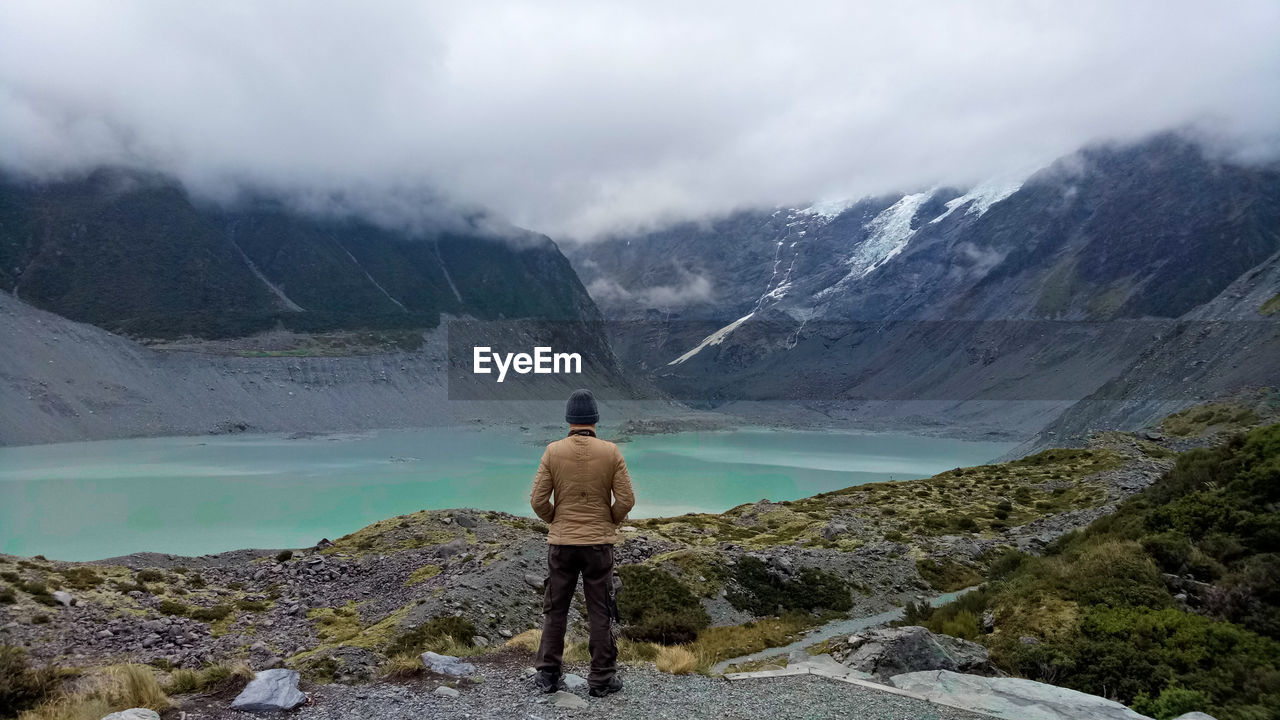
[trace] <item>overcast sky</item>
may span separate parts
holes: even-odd
[[[1195,122],[1241,147],[1272,148],[1280,125],[1280,2],[1151,0],[960,2],[599,2],[264,2],[75,2],[6,0],[0,4],[0,160],[8,169],[40,174],[74,172],[105,163],[142,166],[176,174],[200,193],[224,193],[243,184],[310,196],[340,191],[369,204],[394,195],[401,203],[430,187],[461,203],[484,206],[519,224],[564,239],[754,205],[785,204],[968,182],[1027,170],[1094,140],[1130,138]]]

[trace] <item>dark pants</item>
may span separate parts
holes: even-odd
[[[593,687],[608,683],[616,673],[617,652],[612,623],[616,616],[613,581],[614,547],[608,544],[583,546],[553,544],[548,546],[549,575],[545,592],[543,633],[535,667],[541,671],[560,673],[568,613],[575,591],[579,573],[582,577],[590,630],[589,641],[591,665],[588,681]]]

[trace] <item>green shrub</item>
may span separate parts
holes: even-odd
[[[1159,720],[1168,720],[1191,712],[1202,711],[1210,707],[1210,699],[1203,693],[1174,685],[1170,685],[1163,690],[1157,698],[1151,699],[1145,694],[1138,694],[1133,704],[1133,709],[1137,712],[1151,716]]]
[[[981,581],[981,577],[974,568],[949,558],[922,558],[916,561],[917,569],[923,579],[936,589],[944,592],[948,592],[976,585]]]
[[[0,604],[12,604],[16,603],[16,594],[11,588],[5,587],[0,587]]]
[[[1276,720],[1280,686],[1280,518],[1274,509],[1280,500],[1280,426],[1272,425],[1229,440],[1218,447],[1180,453],[1173,468],[1143,492],[1121,503],[1116,512],[1055,540],[1038,559],[1011,552],[991,560],[987,586],[929,613],[922,622],[936,632],[968,633],[987,606],[997,608],[997,633],[979,635],[997,666],[1006,672],[1132,703],[1136,710],[1164,719],[1195,709],[1225,720]],[[1161,571],[1215,583],[1215,587],[1192,592],[1196,614],[1175,608]],[[1025,645],[1017,639],[1027,634],[1041,641]]]
[[[465,618],[450,616],[437,616],[391,640],[384,652],[388,656],[407,654],[417,655],[429,649],[434,644],[449,640],[462,645],[471,645],[477,632],[473,623]]]
[[[1006,548],[992,560],[988,572],[988,577],[994,580],[1000,580],[1016,572],[1029,557],[1027,554],[1012,548]]]
[[[4,572],[0,572],[0,578],[12,583],[16,584],[21,582],[21,577],[18,573],[10,571],[6,571]]]
[[[283,550],[276,555],[275,558],[277,562],[282,563],[292,559],[293,555],[293,550]]]
[[[765,563],[757,558],[743,555],[738,561],[733,574],[737,587],[728,593],[727,599],[735,607],[757,616],[774,615],[789,611],[808,611],[823,610],[848,611],[853,605],[852,596],[848,584],[837,575],[815,568],[801,568],[794,579],[784,577],[771,571]]]
[[[135,573],[135,580],[140,583],[157,582],[162,582],[167,579],[164,573],[155,569],[143,569]]]
[[[191,612],[191,608],[184,604],[168,599],[161,601],[157,607],[158,611],[164,614],[174,616],[186,616]]]
[[[232,607],[228,605],[216,605],[211,607],[198,607],[190,609],[189,616],[193,619],[204,622],[211,622],[224,619],[232,613]]]
[[[9,646],[0,646],[0,717],[6,718],[17,717],[21,712],[34,708],[50,698],[59,687],[59,674],[52,668],[32,668],[28,665],[25,653],[22,649]]]
[[[1190,559],[1192,551],[1192,544],[1185,535],[1173,531],[1169,531],[1145,537],[1141,542],[1143,548],[1155,561],[1162,571],[1179,575]]]
[[[77,567],[64,570],[58,572],[63,578],[66,586],[77,590],[88,590],[96,587],[103,582],[103,578],[96,573],[93,569],[86,567]]]
[[[978,618],[974,613],[967,611],[961,611],[951,618],[942,622],[940,627],[943,634],[968,640],[976,640],[981,632]]]
[[[264,600],[255,600],[241,599],[236,602],[236,607],[242,610],[253,612],[258,612],[265,611],[269,606],[269,602]]]
[[[1136,542],[1112,541],[1088,545],[1071,566],[1067,596],[1081,603],[1106,605],[1112,607],[1132,607],[1143,606],[1155,609],[1170,606],[1172,599],[1155,564]]]
[[[904,608],[903,617],[900,624],[908,626],[924,625],[930,618],[934,609],[927,601],[913,602],[915,601],[909,601]]]
[[[710,625],[710,618],[697,597],[671,574],[658,569],[642,565],[623,565],[617,570],[624,583],[617,599],[620,618],[626,626],[624,630],[627,637],[634,640],[667,644],[680,644],[694,641],[698,631]]]

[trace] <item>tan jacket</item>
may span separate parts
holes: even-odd
[[[614,544],[620,540],[618,528],[634,505],[634,497],[627,467],[620,451],[614,443],[583,435],[572,435],[547,445],[535,477],[531,497],[531,506],[538,517],[549,524],[548,543],[568,545]]]

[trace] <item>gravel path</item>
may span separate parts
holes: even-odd
[[[524,658],[495,657],[476,660],[482,682],[463,686],[457,699],[432,695],[441,678],[358,686],[331,685],[304,689],[312,691],[313,703],[290,715],[297,720],[436,718],[468,718],[472,720],[519,720],[573,717],[617,720],[665,718],[676,720],[703,718],[816,720],[826,718],[858,718],[862,720],[978,720],[980,716],[908,698],[879,692],[817,676],[796,676],[731,682],[699,675],[676,676],[660,673],[650,667],[624,667],[625,691],[604,699],[588,698],[585,687],[576,693],[589,704],[585,709],[554,708],[548,696],[535,693],[525,679]],[[188,720],[248,720],[261,717],[228,711],[229,699],[193,699],[184,706]],[[584,667],[568,668],[585,676]]]

